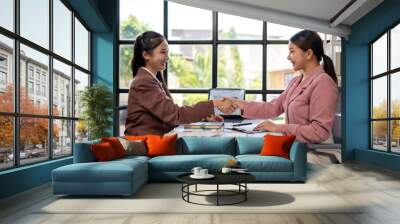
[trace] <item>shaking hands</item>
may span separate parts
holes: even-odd
[[[216,107],[221,111],[226,114],[230,114],[234,112],[237,108],[240,108],[242,111],[244,107],[244,101],[235,99],[234,98],[224,97],[223,98],[215,100],[213,100],[214,107]]]

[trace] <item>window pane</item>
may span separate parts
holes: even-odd
[[[79,121],[75,121],[75,143],[88,141],[88,130],[86,122],[83,120],[77,120]]]
[[[74,93],[75,99],[75,117],[80,117],[81,113],[80,101],[80,97],[81,91],[82,91],[86,88],[85,87],[89,86],[89,75],[80,71],[80,70],[75,69],[75,95]]]
[[[20,60],[20,105],[21,113],[30,114],[48,115],[49,98],[48,89],[48,67],[49,57],[46,55],[26,46],[21,43],[20,52],[21,55]]]
[[[262,45],[218,45],[218,87],[234,88],[257,89],[262,89]]]
[[[400,67],[400,25],[397,25],[396,27],[391,30],[391,69],[394,69]]]
[[[170,45],[169,61],[168,66],[168,84],[169,88],[211,88],[212,82],[212,46],[208,45]]]
[[[372,47],[373,49],[372,55],[372,59],[373,75],[376,75],[387,71],[387,34],[385,34],[374,43]]]
[[[258,101],[258,102],[262,101],[262,95],[260,94],[246,94],[245,96],[245,100],[248,101]]]
[[[391,121],[391,151],[393,152],[400,153],[400,120],[395,120]]]
[[[53,98],[53,115],[67,117],[72,117],[72,78],[71,71],[72,73],[71,67],[55,59],[53,61],[53,92],[52,90]]]
[[[9,116],[0,116],[0,122],[1,126],[0,131],[0,170],[3,169],[13,166],[14,160],[13,147],[14,149],[13,140],[13,118]]]
[[[72,23],[71,25],[72,12],[59,0],[53,0],[53,19],[54,17],[53,24],[53,48],[54,52],[64,57],[69,60],[71,60],[71,54],[72,44],[71,40],[72,36]]]
[[[163,17],[164,11],[163,0],[120,0],[120,39],[126,39],[131,40],[136,39],[137,35],[145,31],[151,30],[163,34]]]
[[[130,83],[132,80],[132,71],[130,66],[133,55],[133,46],[131,45],[120,45],[119,69],[119,88],[122,89],[129,89],[130,85]]]
[[[388,117],[387,112],[387,76],[379,78],[373,80],[373,94],[372,92],[373,100],[373,114],[372,118],[386,118]]]
[[[75,17],[75,63],[86,69],[89,69],[89,33],[79,20]]]
[[[274,90],[285,90],[290,81],[296,76],[299,75],[299,72],[295,72],[291,63],[287,60],[287,56],[289,52],[288,49],[288,45],[267,45],[267,89]]]
[[[179,106],[188,105],[186,106],[192,105],[199,102],[208,100],[208,94],[187,94],[173,93],[175,94],[171,94],[175,104],[178,104]]]
[[[169,39],[178,40],[210,40],[212,37],[212,12],[208,10],[192,7],[187,6],[175,3],[168,1],[168,35]]]
[[[13,25],[14,27],[13,19],[14,17],[13,0],[1,0],[0,3],[0,26],[7,29],[11,31],[14,31]]]
[[[222,13],[218,13],[218,38],[222,40],[262,40],[263,25],[262,21],[231,15]]]
[[[393,74],[391,74],[391,116],[393,117],[400,118],[400,92],[398,88],[400,85],[400,72]]]
[[[373,149],[385,151],[387,151],[387,121],[373,121],[372,124],[372,133],[373,145]]]
[[[281,124],[285,124],[285,113],[282,113],[282,114],[277,117],[276,117],[272,119],[274,123]],[[279,96],[281,94],[267,94],[267,102],[270,102]]]
[[[302,30],[297,28],[271,23],[267,23],[267,39],[270,40],[288,40],[295,34],[300,31]]]
[[[120,136],[124,136],[126,118],[127,114],[127,110],[126,109],[124,110],[119,110],[119,134]]]
[[[338,86],[341,87],[341,38],[336,36],[325,34],[322,36],[321,34],[321,39],[322,37],[325,42],[324,43],[325,54],[331,58],[334,64],[335,71],[338,79]]]
[[[38,0],[34,1],[30,0],[20,0],[20,31],[22,36],[39,45],[43,47],[48,49],[49,45],[49,0]]]
[[[119,96],[119,106],[127,106],[128,102],[128,94],[126,93],[120,93]]]
[[[72,121],[70,120],[53,120],[53,151],[53,156],[54,158],[72,154]]]
[[[48,149],[48,119],[39,118],[21,117],[20,120],[20,163],[25,164],[32,163],[48,159],[49,158]]]
[[[13,57],[13,43],[12,39],[10,39],[0,34],[0,112],[14,112],[14,88]]]

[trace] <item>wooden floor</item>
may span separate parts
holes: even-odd
[[[316,183],[323,186],[347,201],[361,201],[367,204],[361,213],[351,214],[247,214],[134,214],[34,214],[35,208],[42,206],[53,199],[49,185],[40,187],[33,190],[5,200],[0,202],[0,223],[27,223],[31,224],[70,223],[86,223],[125,224],[132,223],[145,224],[168,223],[172,224],[187,223],[212,224],[227,223],[231,224],[244,223],[248,224],[257,223],[302,223],[306,224],[319,223],[363,223],[396,224],[400,223],[400,174],[391,172],[357,163],[333,164],[334,156],[340,157],[340,152],[335,152],[332,157],[324,153],[311,152],[308,156],[309,162],[315,171],[309,174],[307,182]]]

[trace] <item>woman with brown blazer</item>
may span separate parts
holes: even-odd
[[[160,34],[152,31],[147,31],[137,37],[134,46],[134,54],[131,65],[134,78],[130,86],[128,100],[128,105],[127,116],[125,126],[125,135],[138,135],[153,134],[162,135],[172,130],[176,125],[200,121],[206,119],[213,121],[223,121],[222,117],[218,116],[214,116],[214,106],[224,110],[231,105],[223,100],[217,100],[201,102],[191,106],[179,106],[174,103],[161,73],[166,67],[168,59],[168,44],[164,37]]]

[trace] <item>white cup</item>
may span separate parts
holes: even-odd
[[[208,169],[201,169],[200,172],[200,176],[207,176],[208,174]]]
[[[233,170],[231,168],[227,167],[222,167],[222,168],[221,172],[224,173],[229,173]]]
[[[202,170],[202,167],[196,167],[192,168],[191,172],[195,175],[199,176],[200,175],[201,175],[200,171]]]

